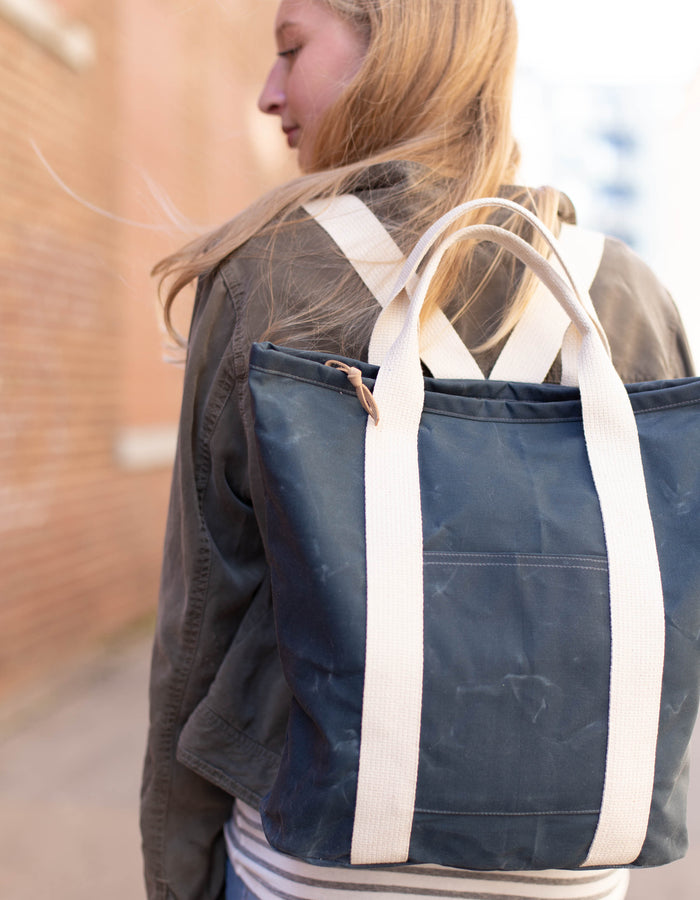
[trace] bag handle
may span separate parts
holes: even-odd
[[[492,225],[471,225],[449,236],[429,260],[410,305],[404,325],[377,374],[374,393],[381,415],[378,425],[368,419],[365,444],[365,488],[367,588],[367,632],[359,772],[351,860],[358,864],[401,862],[407,860],[414,809],[419,756],[423,671],[423,555],[418,436],[424,400],[424,386],[419,355],[419,315],[430,281],[445,251],[459,239],[489,240],[513,252],[551,288],[574,324],[585,442],[593,479],[601,508],[608,558],[611,637],[610,696],[605,780],[598,825],[584,866],[625,865],[635,861],[645,840],[653,787],[665,640],[664,608],[659,565],[635,420],[627,392],[613,366],[595,322],[571,287],[542,256],[516,235]],[[395,288],[398,294],[440,232],[433,227],[411,255]]]
[[[557,240],[548,227],[529,210],[513,201],[502,198],[479,198],[460,205],[451,210],[439,219],[424,233],[407,260],[392,290],[393,299],[389,301],[382,315],[389,317],[391,304],[395,303],[428,252],[454,221],[470,212],[487,207],[495,207],[509,210],[526,219],[545,239],[568,281],[582,306],[587,307],[590,316],[609,356],[610,352],[608,340],[592,305],[584,303],[582,297],[587,296],[587,292],[580,290],[563,257]]]
[[[308,201],[304,207],[342,251],[382,308],[392,300],[391,288],[406,262],[404,255],[382,223],[360,198],[352,194],[342,194],[328,198],[318,198]],[[561,348],[563,356],[563,383],[571,366],[562,341],[569,321],[552,295],[540,284],[528,304],[521,319],[516,324],[490,374],[491,379],[539,382],[544,380]],[[475,360],[443,312],[437,307],[421,326],[420,345],[421,358],[435,377],[480,379],[484,377]],[[591,284],[599,267],[603,251],[604,236],[562,223],[559,238],[570,266],[586,288]],[[403,324],[406,308],[393,310],[390,325],[387,316],[380,316],[375,326],[368,356],[369,362],[379,366]],[[418,279],[413,275],[405,289],[411,297]],[[406,307],[406,298],[398,298],[397,304]],[[588,294],[582,296],[592,310]]]
[[[537,382],[544,381],[557,356],[561,352],[562,371],[561,384],[573,384],[576,380],[570,374],[575,371],[575,361],[572,357],[570,342],[563,340],[570,324],[568,316],[544,284],[540,282],[510,334],[489,375],[490,380]],[[566,223],[561,223],[558,239],[560,248],[581,290],[581,299],[589,311],[595,312],[589,292],[600,266],[605,246],[605,235]],[[557,259],[550,260],[557,270]]]
[[[406,260],[404,255],[384,226],[365,204],[355,195],[344,194],[329,198],[319,198],[308,201],[303,207],[318,223],[341,250],[382,308],[393,299],[392,287]],[[442,310],[436,309],[422,329],[420,357],[435,377],[480,379],[484,377],[478,365]],[[371,344],[367,361],[377,365],[381,364],[383,357],[379,357]],[[400,329],[403,319],[400,315],[395,324],[396,331],[386,343],[387,349]],[[406,290],[410,297],[417,283],[415,276],[409,280]]]
[[[446,238],[432,254],[414,292],[404,324],[405,329],[414,319],[418,327],[418,319],[430,284],[445,253],[456,243],[463,240],[491,241],[509,251],[534,272],[556,298],[581,335],[595,334],[605,353],[609,355],[608,342],[598,322],[594,320],[582,302],[578,291],[562,260],[554,236],[550,234],[555,255],[564,269],[569,283],[558,273],[550,263],[529,244],[514,233],[494,225],[484,224],[464,227]],[[424,247],[419,243],[407,261],[394,287],[394,301],[441,232],[442,228]],[[457,217],[450,216],[450,221]]]

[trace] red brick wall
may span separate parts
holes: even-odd
[[[168,463],[132,470],[119,462],[118,450],[124,437],[176,425],[181,383],[181,371],[163,364],[151,264],[184,241],[177,229],[161,230],[169,221],[147,185],[150,178],[193,223],[215,223],[235,213],[265,187],[292,172],[275,127],[255,122],[254,95],[273,50],[270,34],[273,0],[186,4],[172,0],[120,0],[119,4],[66,0],[55,5],[70,19],[89,25],[96,45],[96,64],[77,73],[0,16],[0,332],[0,695],[47,673],[154,608],[170,472]],[[74,194],[119,218],[97,214],[56,184],[39,154]],[[123,218],[157,227],[146,229],[122,223]]]

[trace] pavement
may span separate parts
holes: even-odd
[[[141,634],[101,653],[26,702],[0,707],[0,900],[144,900],[138,830],[138,792],[147,718],[146,687],[150,649],[148,636]],[[689,815],[691,851],[685,859],[664,868],[633,873],[628,900],[700,900],[700,735],[696,735]]]

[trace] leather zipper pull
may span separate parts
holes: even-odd
[[[376,426],[379,421],[379,412],[371,392],[367,386],[363,383],[361,371],[357,367],[353,367],[336,360],[328,360],[325,365],[339,370],[345,373],[348,379],[356,391],[358,397],[364,409],[371,417],[374,421]]]

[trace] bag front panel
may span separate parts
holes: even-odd
[[[471,383],[444,382],[445,393],[428,392],[419,440],[425,550],[425,688],[417,803],[410,860],[479,869],[572,868],[582,864],[595,829],[605,760],[609,639],[605,553],[601,520],[581,436],[580,412],[570,388],[478,384],[472,396],[464,396]],[[295,697],[280,776],[262,807],[270,843],[295,856],[342,864],[348,862],[357,779],[363,678],[365,613],[363,449],[366,415],[342,376],[295,352],[279,363],[277,351],[267,351],[274,361],[267,370],[251,368],[251,384],[268,504],[268,536],[280,647],[285,673]],[[649,410],[688,402],[687,393],[635,390],[642,450],[650,470],[663,462],[668,478],[650,486],[650,506],[664,537],[658,541],[669,623],[656,785],[648,839],[637,865],[657,864],[679,856],[685,845],[683,818],[686,742],[697,709],[699,577],[679,562],[699,533],[698,477],[689,455],[670,462],[668,410]],[[670,440],[697,444],[696,405],[673,409],[681,430]]]

